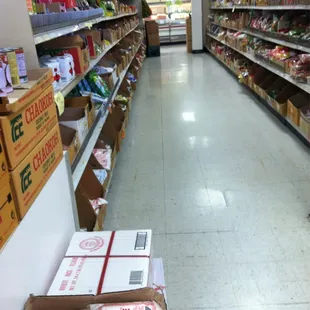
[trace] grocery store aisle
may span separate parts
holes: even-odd
[[[146,60],[133,105],[127,136],[117,160],[109,201],[108,213],[105,223],[105,229],[125,229],[152,228],[155,234],[154,239],[155,255],[164,258],[167,285],[169,310],[215,309],[228,310],[310,310],[310,224],[306,216],[310,213],[310,152],[275,118],[249,95],[227,71],[210,56],[205,54],[189,55],[185,53],[185,46],[162,47],[162,57]]]

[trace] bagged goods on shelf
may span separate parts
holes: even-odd
[[[88,131],[88,123],[87,108],[81,107],[67,107],[59,118],[59,123],[71,128],[77,131],[80,143],[82,145],[87,135]]]
[[[160,306],[162,310],[167,310],[166,304],[163,296],[154,290],[150,288],[145,288],[143,289],[133,290],[125,292],[118,292],[109,294],[102,294],[97,296],[93,296],[88,294],[80,296],[30,296],[27,301],[24,308],[26,310],[72,310],[83,309],[87,307],[92,304],[119,303],[137,302],[150,301],[155,301]]]
[[[27,105],[17,113],[12,113],[6,116],[1,116],[0,118],[1,132],[6,151],[8,162],[10,169],[14,169],[26,156],[34,147],[57,123],[57,115],[56,106],[54,103],[54,94],[52,86],[49,86],[45,91],[41,92],[40,96],[31,103]]]
[[[59,124],[62,142],[63,148],[68,153],[68,157],[70,164],[72,164],[81,146],[78,135],[77,131],[69,127]]]
[[[10,236],[18,225],[18,219],[16,211],[16,207],[13,198],[13,193],[11,189],[10,185],[7,178],[7,184],[1,185],[0,190],[0,216],[1,220],[0,231],[0,249],[2,248]]]
[[[40,192],[57,166],[62,159],[63,153],[60,133],[58,124],[56,124],[48,133],[32,150],[14,170],[10,173],[12,181],[15,201],[16,201],[19,218],[22,219],[29,209],[33,202]]]
[[[123,309],[130,310],[162,310],[162,308],[155,302],[139,302],[137,303],[132,303],[112,304],[105,304],[91,305],[86,309],[91,310],[125,310]]]
[[[111,92],[110,91],[105,82],[98,74],[93,71],[91,71],[86,77],[86,78],[90,85],[92,90],[97,94],[103,97],[103,98],[107,98],[109,97]]]

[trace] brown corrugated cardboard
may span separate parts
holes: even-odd
[[[10,169],[14,169],[38,143],[57,123],[57,113],[56,106],[54,102],[54,94],[53,87],[51,86],[42,92],[38,98],[18,112],[10,114],[7,116],[0,117],[2,136],[5,146],[8,163]]]
[[[154,33],[152,34],[148,34],[147,37],[148,45],[151,46],[156,46],[160,45],[160,39],[158,34],[154,34]]]
[[[84,30],[80,30],[77,34],[79,34],[83,39],[85,36],[85,40],[86,38],[89,49],[90,56],[91,58],[95,58],[98,56],[96,52],[96,44],[100,47],[102,47],[101,35],[100,31],[93,29],[89,30],[83,29]]]
[[[273,108],[281,115],[285,117],[287,114],[287,100],[291,97],[299,92],[299,89],[295,86],[290,83],[287,84],[277,96],[273,101],[272,104]]]
[[[298,126],[299,126],[300,122],[300,108],[301,108],[308,105],[310,101],[310,95],[305,93],[306,92],[299,92],[299,93],[291,97],[288,101],[288,115],[292,121],[292,122]]]
[[[11,185],[7,183],[7,184],[1,187],[0,190],[0,249],[2,248],[10,236],[18,225],[18,220],[14,203],[12,191],[10,186]]]
[[[23,89],[15,89],[13,93],[12,93],[7,97],[0,97],[0,112],[8,113],[9,112],[16,112],[20,110],[40,96],[45,89],[51,85],[54,81],[52,70],[48,68],[41,68],[43,69],[28,70],[27,73],[29,82],[23,85]]]
[[[7,163],[4,149],[4,145],[0,135],[0,190],[4,185],[9,184],[9,176],[8,167]]]
[[[84,107],[80,108],[68,107],[69,108],[65,108],[64,112],[59,118],[59,122],[64,125],[71,128],[76,130],[78,132],[78,136],[81,144],[82,145],[88,132],[88,124],[87,111]]]
[[[153,34],[153,33],[155,34],[159,32],[159,28],[157,22],[155,21],[145,21],[145,26],[147,35],[148,34]]]
[[[63,148],[68,153],[68,157],[70,164],[72,164],[77,154],[81,147],[77,132],[77,131],[61,124],[59,125],[60,129],[61,136]]]
[[[19,217],[22,219],[29,209],[37,196],[61,160],[63,155],[61,139],[58,123],[49,132],[33,149],[15,169],[10,173],[13,185],[13,189]]]
[[[310,121],[308,117],[306,115],[307,112],[310,111],[310,105],[303,107],[300,110],[300,126],[301,130],[305,133],[308,140],[310,141]]]
[[[94,122],[96,116],[96,112],[90,96],[81,96],[79,97],[71,97],[65,98],[65,107],[81,107],[86,109],[88,124],[88,128],[91,128]]]
[[[29,297],[25,305],[24,310],[79,310],[85,308],[90,304],[123,302],[156,301],[160,305],[163,310],[167,310],[167,308],[163,295],[158,293],[153,289],[149,288],[145,288],[132,291],[111,293],[94,296],[89,295],[75,296],[37,296],[39,297],[31,296]]]

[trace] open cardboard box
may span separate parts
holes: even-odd
[[[2,186],[8,184],[9,182],[9,178],[8,165],[6,159],[4,148],[4,144],[0,134],[0,190]]]
[[[59,124],[61,137],[64,151],[67,151],[70,164],[72,164],[81,147],[77,132],[76,130],[66,126]]]
[[[99,55],[97,55],[95,46],[96,44],[103,49],[104,45],[101,39],[101,34],[99,30],[93,29],[89,30],[85,29],[82,30],[81,30],[76,34],[78,34],[87,41],[87,44],[89,48],[90,58],[95,58]]]
[[[108,145],[110,146],[112,150],[111,169],[112,171],[114,168],[116,159],[117,149],[117,132],[114,125],[113,121],[108,121],[108,119],[107,119],[100,133],[98,141],[99,140],[103,142],[103,143]]]
[[[299,92],[299,89],[295,86],[290,83],[288,83],[282,90],[278,95],[272,102],[272,105],[275,110],[281,115],[284,117],[286,117],[287,113],[287,100],[291,97]]]
[[[95,120],[96,114],[95,108],[93,102],[92,104],[91,97],[89,96],[81,96],[79,97],[66,97],[65,100],[65,107],[72,107],[76,108],[79,107],[84,108],[87,114],[88,126],[89,130],[91,128]]]
[[[43,69],[27,70],[28,79],[28,83],[22,84],[22,88],[18,89],[14,89],[14,92],[10,93],[7,97],[0,97],[0,113],[5,113],[16,112],[20,110],[40,96],[45,89],[49,87],[54,81],[52,70],[49,68],[41,68]]]
[[[114,303],[136,302],[143,301],[156,301],[163,310],[167,310],[166,302],[163,295],[159,293],[155,290],[151,288],[145,288],[141,289],[123,292],[109,293],[95,296],[91,295],[67,296],[30,296],[27,301],[23,310],[81,310],[85,308],[91,304]]]
[[[87,229],[87,231],[93,231],[96,225],[103,228],[103,220],[101,223],[97,223],[98,218],[96,213],[90,201],[96,199],[104,197],[104,191],[100,183],[89,165],[87,165],[82,176],[75,193],[77,206],[80,225],[81,229]],[[106,205],[101,205],[99,209],[104,209],[104,215],[106,212]]]
[[[310,119],[306,117],[306,114],[309,110],[310,112],[310,104],[306,106],[301,108],[300,111],[300,127],[304,133],[305,133],[308,140],[310,141]]]
[[[60,55],[66,53],[72,54],[74,61],[74,67],[76,74],[82,74],[86,71],[89,66],[90,57],[89,52],[89,48],[83,40],[80,35],[73,35],[69,36],[63,36],[44,43],[42,44],[42,48],[47,50],[46,53],[51,53],[56,55]]]
[[[300,110],[301,108],[309,105],[310,99],[310,95],[304,92],[300,92],[288,99],[288,115],[292,122],[298,126],[300,125]]]
[[[116,64],[116,75],[119,76],[123,69],[122,62],[123,59],[118,55],[106,54],[108,55],[105,55],[104,59],[107,60],[108,60]]]
[[[104,67],[105,68],[109,68],[113,69],[113,72],[111,74],[113,80],[113,84],[115,85],[117,81],[117,64],[116,60],[107,59],[105,57],[101,59],[94,68],[96,71],[96,73],[100,75],[105,73]]]
[[[273,104],[275,98],[271,97],[270,94],[275,91],[277,90],[279,95],[281,90],[288,85],[288,82],[285,80],[279,77],[276,78],[276,79],[266,91],[266,99],[267,103],[271,105],[271,106],[275,106]]]
[[[88,164],[90,165],[93,170],[105,170],[101,165],[93,154],[91,154]],[[104,191],[106,191],[109,183],[110,175],[110,171],[106,170],[107,176],[105,180],[101,185],[102,185]],[[103,141],[97,141],[100,142],[104,145],[102,142]],[[111,159],[112,161],[112,158]]]
[[[107,121],[112,123],[117,133],[116,148],[116,149],[118,153],[121,149],[121,145],[122,141],[125,137],[126,133],[125,128],[125,115],[121,107],[117,105],[115,105],[112,109],[112,114],[110,114],[107,120]]]
[[[266,77],[258,86],[259,86],[258,91],[258,95],[259,93],[260,97],[266,100],[267,97],[266,92],[266,91],[274,81],[277,77],[273,74],[271,74],[267,76]]]
[[[112,53],[112,56],[117,60],[119,64],[120,72],[119,74],[126,68],[127,64],[127,60],[126,56],[122,55],[119,51],[116,51]]]
[[[86,107],[69,107],[64,110],[63,114],[59,117],[59,123],[76,130],[78,133],[79,140],[82,146],[88,132],[88,126],[87,109],[84,108]]]

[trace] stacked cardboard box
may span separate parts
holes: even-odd
[[[11,97],[6,99],[5,105],[3,108],[8,112],[0,116],[1,134],[4,147],[10,172],[9,176],[18,215],[20,220],[24,217],[34,201],[62,158],[62,147],[57,115],[56,106],[54,102],[54,93],[52,85],[53,78],[51,69],[40,69],[31,71],[32,81],[28,84],[31,87],[18,91],[14,91]]]
[[[117,292],[134,290],[143,288],[152,287],[153,282],[151,269],[152,263],[151,259],[152,251],[152,230],[136,230],[138,231],[91,232],[85,233],[79,232],[74,234],[66,253],[52,284],[48,292],[49,296],[80,295],[90,294],[93,295],[99,295],[105,293]]]
[[[189,18],[186,18],[186,41],[187,51],[188,53],[192,53],[192,22],[191,17],[187,17]]]
[[[147,56],[149,57],[160,56],[160,47],[159,30],[158,23],[157,25],[156,21],[145,21],[145,26],[147,38]]]

